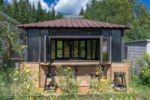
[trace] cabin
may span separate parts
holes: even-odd
[[[79,86],[79,93],[86,93],[90,87],[89,81],[93,73],[96,74],[96,66],[102,66],[104,72],[105,78],[112,78],[112,82],[113,80],[115,72],[124,72],[125,74],[126,83],[128,84],[128,63],[123,62],[124,56],[124,30],[130,28],[130,27],[123,25],[114,24],[103,22],[86,19],[82,18],[82,16],[64,16],[64,18],[60,19],[53,20],[35,23],[24,24],[17,26],[25,30],[26,44],[28,47],[26,50],[25,60],[26,64],[30,64],[32,70],[39,70],[40,73],[39,78],[39,87],[44,88],[45,84],[45,77],[46,79],[45,73],[50,71],[54,73],[55,66],[59,65],[71,67],[77,73],[76,77],[77,81],[80,81]]]
[[[150,54],[150,40],[148,39],[144,40],[137,40],[125,42],[125,60],[126,58],[129,62],[130,60],[130,65],[134,67],[133,68],[135,72],[135,73],[139,75],[141,71],[141,68],[136,58],[138,56],[142,58],[143,58],[143,52],[145,52],[149,54]]]

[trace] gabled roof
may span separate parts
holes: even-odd
[[[63,19],[59,19],[47,21],[35,23],[24,24],[18,25],[18,27],[23,28],[116,28],[129,29],[130,27],[124,25],[114,24],[103,22],[91,20],[80,18],[61,18]]]

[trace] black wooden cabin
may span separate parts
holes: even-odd
[[[65,18],[42,22],[25,24],[19,25],[19,27],[25,29],[26,43],[28,47],[26,50],[26,54],[25,58],[26,62],[45,62],[64,61],[90,61],[111,62],[121,62],[123,59],[124,55],[124,31],[125,29],[129,29],[129,27],[122,25],[108,23],[96,21],[80,18],[67,17]]]

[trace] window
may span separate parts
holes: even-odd
[[[92,42],[93,46],[92,44],[92,59],[95,59],[96,57],[96,42],[98,41],[94,40]]]
[[[89,59],[90,61],[91,57],[91,53],[92,49],[91,51],[92,46],[91,48],[92,44],[91,46],[91,40],[87,40],[87,59]]]
[[[93,60],[97,60],[99,59],[98,55],[99,57],[99,46],[98,41],[100,40],[71,40],[67,39],[69,40],[51,40],[51,60],[55,60],[59,59],[63,60],[64,59],[82,59]]]
[[[51,43],[52,47],[51,45],[51,52],[52,50],[51,55],[51,59],[55,59],[55,40],[52,40]]]
[[[73,57],[76,57],[74,58],[79,57],[79,48],[78,50],[79,46],[78,43],[79,45],[79,40],[78,42],[77,40],[73,42]]]
[[[66,58],[70,56],[69,52],[70,46],[70,42],[68,41],[64,41],[64,58]]]
[[[82,46],[80,46],[81,58],[85,58],[85,52],[86,54],[85,49],[86,44],[85,41],[80,41],[80,45]]]
[[[61,40],[57,41],[57,58],[62,58],[63,56],[63,41],[59,41]]]

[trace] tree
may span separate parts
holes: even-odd
[[[84,15],[84,11],[82,7],[81,8],[79,15],[80,13],[80,15]]]
[[[3,5],[4,4],[4,0],[0,0],[0,5]]]
[[[55,19],[55,10],[53,5],[51,12],[50,20],[51,18],[51,20]]]
[[[18,21],[20,16],[19,15],[19,6],[17,0],[13,0],[12,9],[12,17]],[[19,0],[21,1],[23,0]]]
[[[36,19],[37,15],[36,17],[37,12],[35,8],[34,3],[33,4],[31,8],[30,18],[29,22],[36,22]]]
[[[37,22],[45,20],[43,18],[43,9],[42,9],[40,1],[38,1],[38,5],[37,14],[37,21],[36,19]]]
[[[56,19],[59,19],[63,17],[63,16],[59,11],[56,16]]]
[[[145,25],[140,26],[140,20],[138,18],[134,18],[132,22],[129,24],[127,25],[132,27],[130,28],[132,29],[125,31],[125,37],[127,41],[135,40],[139,40],[146,39],[150,38],[150,31],[148,29],[149,25],[148,27],[148,24],[143,24]]]
[[[0,0],[0,3],[3,5],[0,5],[0,11],[4,13],[5,13],[11,17],[15,19],[19,22],[23,24],[26,23],[37,22],[42,21],[55,19],[56,18],[55,13],[54,7],[53,6],[51,11],[49,11],[42,9],[40,1],[38,3],[38,8],[36,9],[34,5],[34,2],[32,6],[29,1],[30,0],[12,0],[14,1],[10,4],[7,4],[3,3],[3,0],[2,1]],[[59,13],[58,12],[57,18],[61,18],[62,15]]]
[[[139,0],[92,0],[90,4],[87,5],[87,8],[84,14],[84,17],[90,19],[102,21],[109,22],[117,24],[131,25],[132,27],[132,29],[130,30],[125,32],[125,38],[126,36],[125,40],[145,39],[147,38],[150,33],[150,29],[147,28],[150,27],[150,14],[145,6],[141,3],[140,2],[137,6],[136,3]],[[131,35],[128,34],[130,33]],[[126,33],[127,32],[127,35]]]

